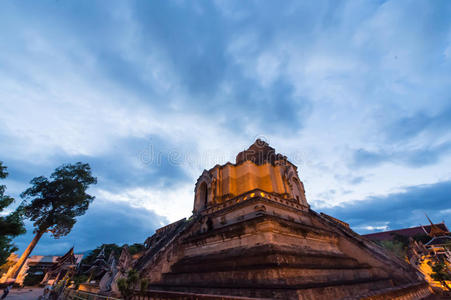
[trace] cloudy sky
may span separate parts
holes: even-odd
[[[97,197],[86,215],[79,218],[71,234],[56,241],[44,236],[34,254],[61,253],[73,245],[80,251],[91,249],[102,243],[125,243],[142,242],[160,226],[191,215],[194,184],[203,169],[234,160],[235,155],[259,138],[264,139],[298,166],[312,208],[342,219],[360,233],[418,225],[426,222],[424,212],[437,222],[451,223],[451,1],[99,1],[2,1],[0,5],[0,159],[8,167],[7,192],[17,199],[33,177],[49,174],[62,163],[89,162],[99,183],[89,191]],[[32,227],[29,232],[15,240],[21,252],[30,240]]]

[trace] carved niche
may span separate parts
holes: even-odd
[[[285,171],[283,175],[284,178],[288,186],[289,191],[288,191],[293,198],[294,199],[300,204],[307,205],[303,183],[299,180],[298,175],[296,169],[292,166],[287,166],[285,167]]]
[[[212,203],[216,192],[216,188],[217,182],[216,178],[210,174],[207,170],[204,170],[202,174],[197,181],[195,188],[195,196],[194,207],[193,212],[196,213],[200,212]]]

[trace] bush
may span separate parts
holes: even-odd
[[[386,240],[387,241],[380,241],[380,243],[379,243],[382,247],[391,252],[398,257],[402,259],[404,259],[406,255],[406,248],[404,244],[404,243],[398,241],[392,240],[394,241],[390,241]]]
[[[139,276],[137,271],[133,269],[132,269],[127,273],[127,277],[119,279],[117,283],[118,288],[122,296],[125,300],[131,299],[132,296],[136,286],[139,281]]]
[[[75,275],[73,278],[74,284],[74,288],[77,289],[81,283],[86,283],[89,278],[89,276],[84,274],[80,274],[82,275]]]
[[[141,279],[140,284],[140,290],[141,292],[145,292],[147,290],[149,283],[147,279]]]

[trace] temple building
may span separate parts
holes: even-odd
[[[38,255],[33,255],[27,258],[24,264],[20,270],[15,281],[16,284],[22,285],[26,284],[27,277],[36,277],[42,285],[50,284],[63,278],[68,273],[72,273],[83,258],[83,254],[74,254],[72,247],[64,256]],[[13,254],[7,260],[16,263],[19,258],[17,255]],[[7,272],[5,272],[0,282],[6,282],[7,280],[6,276]]]
[[[49,268],[48,268],[42,281],[41,282],[42,285],[51,285],[58,282],[59,280],[71,278],[76,272],[79,265],[83,257],[83,254],[74,254],[74,248],[72,247],[66,254],[56,259],[56,263]]]
[[[140,276],[149,282],[147,294],[139,299],[150,299],[157,296],[161,299],[168,299],[176,295],[188,294],[280,299],[361,299],[422,299],[430,294],[430,290],[422,275],[408,263],[387,252],[375,243],[355,233],[348,224],[330,216],[311,210],[306,198],[304,186],[298,175],[298,168],[262,140],[257,140],[250,148],[238,154],[235,162],[216,166],[203,172],[195,184],[193,214],[189,219],[184,219],[157,230],[155,234],[145,241],[146,249],[143,255],[132,264],[133,268],[139,271]]]
[[[450,274],[451,272],[451,252],[446,245],[451,244],[451,233],[444,222],[435,224],[426,216],[430,224],[428,225],[381,232],[364,235],[364,237],[377,242],[388,241],[408,241],[408,247],[405,255],[410,264],[423,274],[424,278],[428,281],[431,286],[447,290],[447,288],[444,284],[433,279],[431,275],[433,272],[432,267],[437,263],[443,263]],[[451,282],[447,281],[447,285],[450,286]]]
[[[406,228],[394,230],[379,232],[363,235],[362,236],[371,240],[378,241],[391,241],[396,239],[400,237],[411,238],[424,239],[426,245],[440,245],[448,243],[451,243],[451,235],[448,228],[444,222],[434,224],[428,217],[430,225],[421,225],[416,227]]]

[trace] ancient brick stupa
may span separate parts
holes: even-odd
[[[374,243],[356,234],[346,223],[324,214],[319,214],[311,210],[305,196],[304,186],[298,176],[297,169],[285,156],[278,154],[267,143],[257,140],[249,149],[238,154],[235,164],[229,163],[204,171],[196,182],[193,216],[187,220],[181,220],[160,229],[146,241],[147,250],[134,266],[150,283],[149,290],[176,291],[180,293],[190,293],[284,299],[328,299],[353,298],[392,299],[402,295],[406,299],[420,299],[429,294],[428,286],[415,270],[408,264],[385,251]]]

